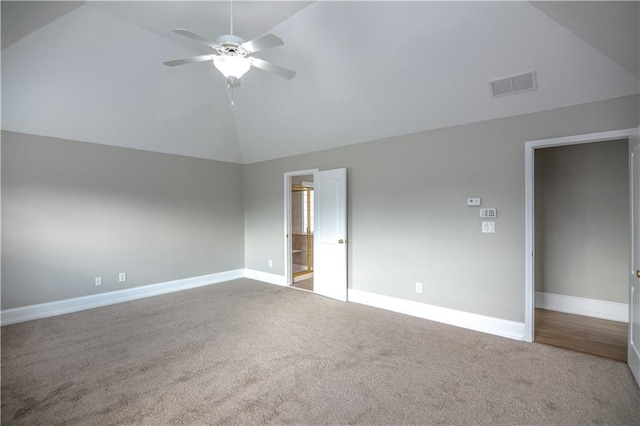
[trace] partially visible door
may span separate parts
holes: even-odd
[[[314,292],[321,295],[342,301],[347,301],[347,181],[346,168],[316,172],[314,178],[315,206],[314,264]]]
[[[631,240],[630,297],[629,321],[628,364],[638,384],[640,385],[640,127],[630,136],[630,186]]]

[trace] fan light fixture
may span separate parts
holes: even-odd
[[[213,58],[214,66],[229,80],[234,80],[239,79],[251,68],[251,60],[247,57],[236,55],[220,55]]]
[[[283,41],[278,37],[272,34],[266,34],[247,42],[240,37],[233,35],[233,0],[230,0],[230,34],[222,35],[214,43],[186,29],[175,28],[172,32],[203,44],[214,50],[216,52],[183,59],[164,61],[165,65],[171,67],[185,64],[209,61],[213,61],[214,66],[227,80],[227,84],[231,97],[231,105],[233,105],[233,89],[240,86],[240,78],[252,67],[273,73],[285,79],[291,79],[295,76],[295,72],[286,68],[276,65],[256,57],[248,55],[270,48],[283,45]]]

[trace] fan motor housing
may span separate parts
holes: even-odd
[[[219,37],[218,37],[216,41],[216,43],[224,47],[239,46],[245,42],[245,40],[240,37],[233,35],[223,35]]]

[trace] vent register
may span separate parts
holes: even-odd
[[[537,81],[536,72],[533,71],[528,73],[512,76],[497,80],[491,81],[489,83],[490,91],[492,97],[498,97],[521,92],[533,90],[537,89]]]

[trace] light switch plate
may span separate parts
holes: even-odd
[[[467,198],[467,206],[480,206],[481,204],[481,198]]]

